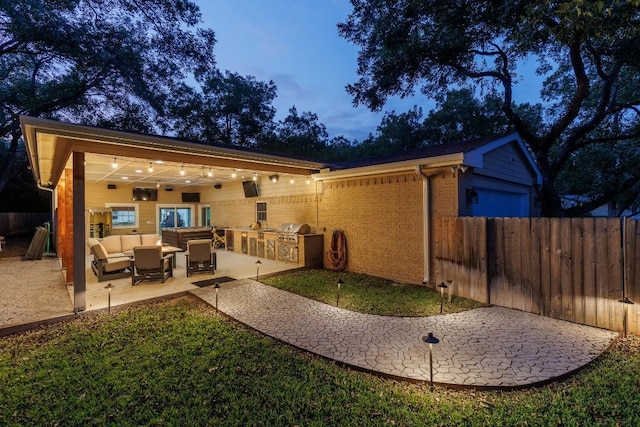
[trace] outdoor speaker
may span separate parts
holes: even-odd
[[[108,184],[107,187],[109,189],[116,189],[116,184]]]
[[[215,184],[214,187],[216,189],[221,189],[222,185],[223,184]]]
[[[173,188],[171,187],[165,187],[165,191],[173,191]]]

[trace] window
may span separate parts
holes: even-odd
[[[199,216],[200,222],[199,220],[201,226],[210,226],[211,224],[210,207],[207,205],[200,205],[200,218]]]
[[[256,221],[265,222],[267,221],[267,203],[265,202],[256,202]]]
[[[134,228],[138,227],[138,205],[136,204],[129,205],[125,204],[106,204],[106,206],[111,208],[112,214],[112,225],[113,229],[124,228]]]

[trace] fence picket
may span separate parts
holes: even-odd
[[[434,226],[434,238],[439,241],[433,243],[437,281],[454,280],[454,294],[486,302],[609,329],[622,330],[624,305],[618,302],[624,294],[637,304],[628,306],[627,332],[640,333],[640,240],[640,226],[637,221],[625,220],[626,233],[623,239],[620,219],[592,218],[577,219],[561,218],[466,218],[436,218]],[[626,252],[626,266],[622,261]]]

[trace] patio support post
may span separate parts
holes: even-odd
[[[85,231],[85,156],[84,152],[73,151],[73,173],[72,196],[73,245],[72,249],[73,257],[73,279],[74,299],[73,297],[74,312],[80,312],[86,310],[86,279]]]

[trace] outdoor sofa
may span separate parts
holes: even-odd
[[[157,245],[161,247],[162,243],[159,234],[128,234],[126,235],[116,235],[108,236],[100,240],[93,238],[88,238],[87,243],[93,255],[92,268],[94,274],[98,277],[98,281],[127,277],[131,277],[131,262],[134,247],[141,246]]]

